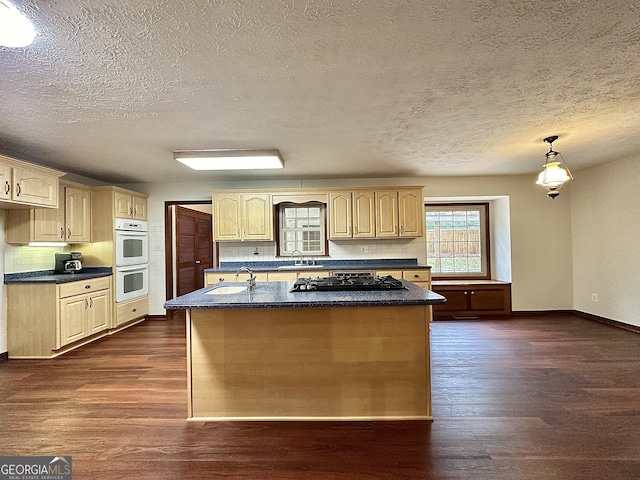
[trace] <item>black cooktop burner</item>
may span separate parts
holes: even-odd
[[[390,276],[381,277],[365,276],[359,276],[357,277],[328,277],[306,278],[299,278],[294,284],[290,292],[334,291],[376,290],[389,290],[406,289],[400,281]]]

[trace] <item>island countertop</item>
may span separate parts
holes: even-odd
[[[246,282],[224,282],[203,288],[168,301],[164,304],[164,308],[170,310],[205,309],[270,308],[346,307],[361,306],[389,306],[430,305],[446,303],[445,297],[407,281],[401,280],[406,289],[399,290],[290,292],[294,282],[258,282],[254,290],[245,290],[239,293],[223,294],[218,295],[207,293],[221,287],[239,287],[246,286]]]

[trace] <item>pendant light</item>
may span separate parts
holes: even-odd
[[[544,139],[544,142],[549,143],[550,149],[545,155],[546,159],[542,171],[538,176],[536,183],[546,188],[548,193],[547,194],[551,199],[555,199],[559,195],[559,191],[564,183],[573,181],[573,177],[560,152],[553,151],[553,142],[557,140],[559,136],[549,136]]]

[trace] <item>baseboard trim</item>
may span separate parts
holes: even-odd
[[[547,310],[539,311],[541,310],[530,311],[526,311],[513,311],[511,316],[548,316],[562,314],[575,314],[575,310]]]
[[[167,319],[166,315],[148,315],[146,316],[147,320],[165,320]]]
[[[629,331],[640,334],[640,327],[622,322],[610,319],[596,315],[584,312],[574,311],[574,315],[589,320],[604,324]]]
[[[5,353],[0,353],[0,362],[8,360],[8,352],[3,352]]]

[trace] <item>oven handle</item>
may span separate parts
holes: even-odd
[[[117,235],[122,236],[148,236],[148,232],[146,232],[124,231],[120,230],[116,231]]]
[[[116,267],[116,270],[120,272],[126,272],[139,271],[147,269],[149,267],[146,265],[142,266],[136,266],[120,267]]]

